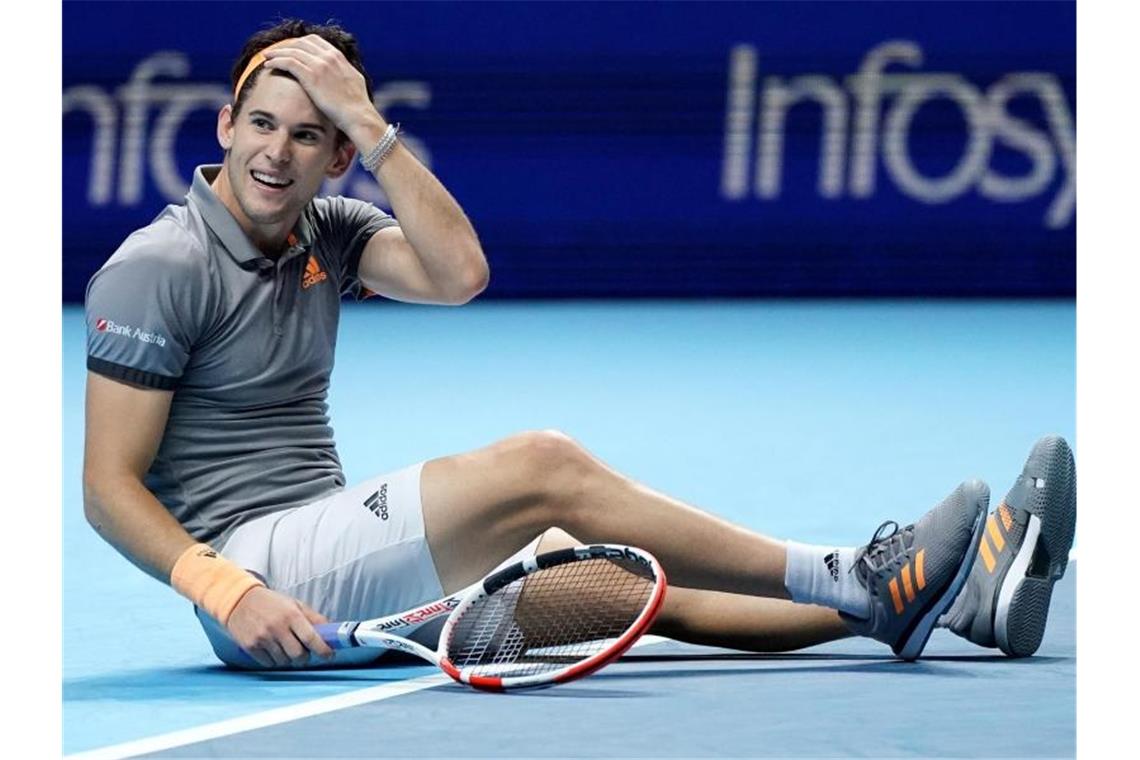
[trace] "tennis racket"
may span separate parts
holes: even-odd
[[[622,656],[650,626],[661,607],[666,589],[665,574],[655,558],[641,549],[617,545],[590,545],[548,552],[504,567],[455,595],[398,614],[370,620],[323,624],[315,627],[331,648],[380,647],[402,651],[432,662],[457,681],[479,689],[496,691],[561,684],[589,674]],[[424,623],[447,614],[436,652],[393,631]]]

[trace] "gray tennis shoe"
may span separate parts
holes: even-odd
[[[1043,637],[1054,583],[1064,575],[1075,530],[1076,511],[1075,466],[1072,453],[1064,438],[1049,436],[1039,440],[1033,448],[1021,474],[999,506],[988,517],[980,550],[964,591],[939,624],[980,646],[998,647],[1010,657],[1030,656],[1036,652]]]
[[[889,645],[898,657],[912,661],[921,654],[940,616],[949,609],[965,584],[978,549],[989,499],[989,488],[985,483],[975,480],[960,485],[953,493],[914,524],[901,528],[891,520],[880,525],[869,544],[858,550],[852,570],[870,595],[871,618],[862,619],[840,612],[842,618],[854,633],[874,638]],[[895,529],[883,536],[884,529],[892,525]]]

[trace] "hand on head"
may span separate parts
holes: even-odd
[[[318,35],[311,34],[301,38],[284,42],[265,50],[265,68],[287,72],[295,77],[314,103],[341,131],[351,135],[354,128],[369,120],[377,120],[379,116],[374,107],[363,76],[336,47]]]

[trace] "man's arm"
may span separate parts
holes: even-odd
[[[157,452],[167,420],[173,392],[131,386],[88,371],[86,402],[86,433],[83,481],[85,516],[94,529],[131,562],[161,582],[170,584],[171,572],[180,555],[197,543],[144,485],[143,478]],[[243,595],[225,625],[232,636],[256,661],[268,667],[307,663],[309,652],[328,658],[333,653],[311,626],[328,621],[299,602],[260,586]]]
[[[379,230],[366,245],[357,271],[361,281],[370,290],[398,300],[459,305],[468,301],[486,288],[490,272],[475,231],[459,205],[434,175],[407,149],[398,142],[376,171],[376,177],[389,199],[400,226]],[[311,35],[268,51],[265,66],[290,72],[298,81],[317,107],[349,137],[357,151],[364,154],[376,147],[389,125],[374,107],[362,77],[336,48],[317,35]]]
[[[83,482],[85,515],[92,527],[130,561],[156,579],[168,584],[173,564],[183,552],[196,542],[143,484],[143,478],[157,451],[167,419],[172,392],[137,388],[89,371],[86,395],[86,434]]]
[[[458,204],[438,180],[405,146],[398,142],[377,170],[376,177],[389,199],[400,226],[381,229],[367,243],[359,263],[358,276],[365,287],[387,297],[405,301],[460,305],[469,301],[484,290],[489,280],[489,268],[473,228]],[[376,143],[387,125],[365,133],[377,132]]]

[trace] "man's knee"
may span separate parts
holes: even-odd
[[[558,527],[554,527],[544,531],[541,535],[540,540],[537,546],[536,553],[542,553],[579,546],[582,542],[564,530]]]
[[[556,498],[570,495],[579,489],[597,467],[596,460],[574,439],[559,430],[542,430],[525,432],[512,436],[504,442],[510,452],[511,466],[518,468],[548,498]]]
[[[448,521],[455,517],[457,504],[469,504],[479,519],[492,519],[509,516],[514,523],[525,522],[528,529],[533,526],[542,529],[559,524],[566,508],[578,505],[594,474],[601,471],[598,461],[568,435],[553,429],[518,433],[478,450],[433,461],[425,465],[423,486],[425,519],[432,518],[434,505],[447,505],[443,513]]]

